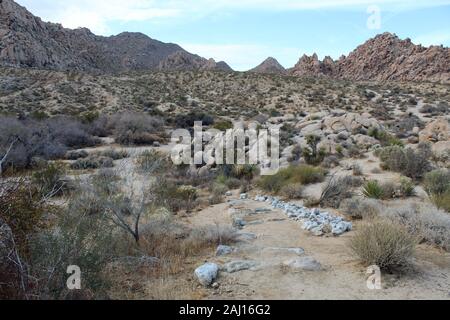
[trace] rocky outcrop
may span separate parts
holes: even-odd
[[[419,134],[419,141],[424,142],[429,142],[448,141],[450,138],[450,128],[448,120],[444,116],[429,123]]]
[[[326,57],[323,62],[319,60],[317,54],[314,53],[311,57],[306,55],[303,55],[295,66],[290,71],[291,75],[302,76],[333,76],[335,71],[335,63],[330,57]]]
[[[271,57],[269,57],[256,67],[250,70],[249,71],[249,72],[258,73],[281,74],[285,74],[287,72],[285,68],[275,59]]]
[[[195,60],[202,69],[210,69],[231,70],[224,62],[217,64],[189,53],[176,44],[164,43],[153,39],[141,33],[132,33],[126,32],[115,36],[105,37],[95,35],[85,28],[73,30],[65,28],[58,24],[44,22],[39,18],[33,15],[23,7],[11,0],[0,0],[0,65],[7,66],[29,67],[64,71],[69,70],[103,73],[120,72],[138,70],[152,70],[158,68],[161,62],[177,52],[181,52],[191,60]],[[189,65],[186,69],[193,67]]]
[[[223,61],[216,63],[214,59],[210,59],[208,60],[197,55],[193,55],[185,51],[180,50],[170,55],[159,63],[158,68],[160,70],[172,70],[177,71],[184,70],[182,71],[191,70],[213,70],[232,71],[232,69]]]
[[[425,81],[446,82],[450,82],[450,49],[442,46],[432,46],[427,48],[420,45],[413,44],[410,39],[402,40],[398,38],[395,34],[387,33],[383,33],[369,40],[357,48],[346,57],[344,56],[337,61],[333,61],[330,57],[326,57],[323,61],[319,60],[316,54],[309,57],[305,55],[299,61],[290,71],[291,74],[298,76],[328,76],[341,79],[356,80],[370,80],[385,81],[389,80],[404,81]]]

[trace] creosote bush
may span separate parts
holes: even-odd
[[[431,156],[431,150],[429,145],[421,143],[416,151],[411,148],[404,148],[400,146],[392,146],[379,149],[375,152],[382,162],[381,166],[384,169],[402,173],[402,174],[415,180],[421,179],[431,168],[431,165],[429,160]]]
[[[353,251],[365,265],[376,265],[383,269],[389,269],[407,266],[410,262],[411,257],[413,256],[416,240],[404,227],[394,223],[380,220],[363,226],[359,229],[350,241],[350,247]]]
[[[264,190],[270,192],[277,193],[286,185],[295,183],[299,183],[304,185],[313,183],[322,182],[325,178],[326,171],[321,168],[308,165],[300,165],[294,166],[292,165],[287,168],[281,169],[275,175],[262,176],[258,182],[258,186]]]

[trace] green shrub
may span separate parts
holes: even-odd
[[[392,146],[379,149],[376,152],[382,162],[381,166],[384,169],[402,173],[402,174],[415,180],[422,178],[430,169],[431,165],[429,161],[431,154],[430,147],[425,144],[419,144],[418,150],[415,151],[410,148],[403,148],[399,146]]]
[[[304,157],[307,164],[313,165],[317,165],[321,163],[324,159],[326,155],[326,153],[324,149],[318,149],[318,145],[321,140],[322,139],[318,136],[313,135],[309,135],[306,137],[307,145],[308,143],[308,148],[304,148],[302,152],[303,152],[303,157]]]
[[[230,121],[225,120],[225,121],[216,122],[213,126],[213,128],[221,131],[225,131],[229,129],[233,129],[233,123]]]
[[[446,169],[442,169],[440,170],[435,170],[430,172],[425,175],[424,183],[424,187],[431,200],[437,207],[450,212],[450,170]]]
[[[313,183],[322,182],[325,178],[326,171],[324,169],[307,165],[299,165],[295,166],[290,166],[286,168],[279,170],[275,175],[262,176],[258,183],[259,187],[266,191],[271,192],[278,193],[282,187],[286,185],[295,183],[299,183],[304,185]]]
[[[405,177],[401,177],[400,180],[400,191],[402,196],[405,197],[410,197],[415,195],[415,186],[413,182],[410,178]]]
[[[385,195],[385,193],[381,185],[376,180],[372,180],[367,182],[363,188],[363,195],[369,198],[380,199]]]
[[[404,228],[397,224],[385,221],[376,221],[361,227],[356,233],[350,241],[350,246],[353,251],[365,265],[376,265],[383,269],[388,269],[408,265],[413,254],[416,243],[416,239],[407,232]]]

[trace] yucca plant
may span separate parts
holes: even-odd
[[[384,191],[381,185],[375,180],[371,180],[367,182],[363,188],[363,195],[369,198],[379,199],[383,198],[384,192]]]

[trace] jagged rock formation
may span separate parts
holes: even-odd
[[[252,69],[248,72],[261,73],[284,74],[286,73],[286,69],[275,59],[271,57],[269,57],[259,65]]]
[[[180,52],[191,61],[195,60],[197,65],[202,68],[211,69],[217,68],[223,70],[229,70],[224,63],[216,64],[189,53],[176,44],[165,43],[152,39],[141,33],[122,33],[118,35],[109,37],[96,36],[87,29],[83,28],[73,30],[64,28],[59,24],[47,23],[36,17],[24,8],[11,0],[0,0],[0,65],[7,66],[29,67],[58,70],[73,70],[93,72],[116,72],[157,69],[161,62],[165,60],[171,55]]]
[[[299,61],[290,71],[291,74],[299,76],[328,76],[342,79],[355,80],[373,80],[384,81],[388,80],[411,81],[427,81],[450,82],[450,49],[442,46],[433,46],[426,48],[420,45],[413,44],[410,39],[402,40],[398,38],[395,34],[387,33],[383,33],[368,41],[357,48],[346,57],[342,57],[337,61],[333,61],[330,57],[326,57],[323,61],[319,60],[316,54],[310,57],[304,55]]]
[[[177,51],[166,58],[159,63],[158,70],[163,70],[213,70],[232,71],[231,67],[229,67],[226,63],[222,61],[216,63],[214,59],[210,59],[208,60],[197,55],[193,55],[185,51]]]

